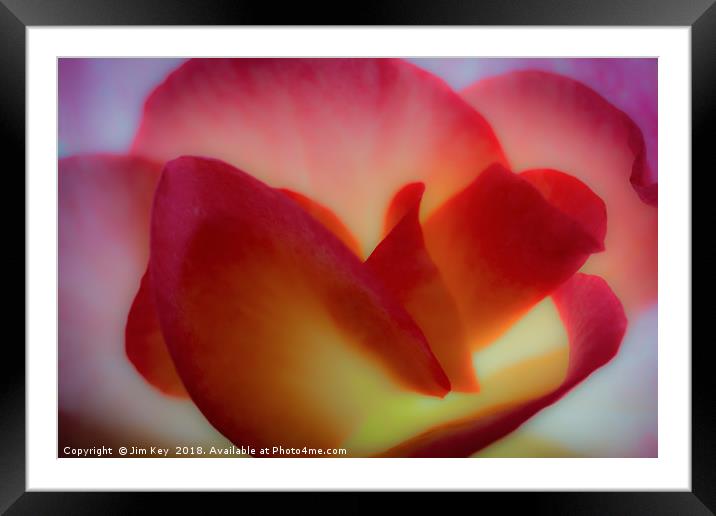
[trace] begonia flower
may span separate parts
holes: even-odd
[[[155,442],[230,443],[249,447],[346,448],[349,456],[469,456],[500,440],[561,397],[618,354],[629,317],[656,301],[656,188],[641,130],[630,117],[587,86],[567,77],[542,71],[516,71],[485,79],[457,93],[436,76],[405,61],[390,59],[192,59],[171,72],[147,99],[129,152],[62,157],[59,166],[59,304],[61,435],[74,442],[103,423],[112,407],[97,407],[92,418],[79,417],[94,397],[74,381],[73,370],[85,362],[101,391],[120,383],[130,389],[136,422],[153,428],[138,438]],[[99,363],[88,357],[88,343],[105,339],[124,343]],[[109,441],[131,434],[132,421],[123,429],[106,430]]]

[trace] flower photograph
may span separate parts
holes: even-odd
[[[58,60],[58,457],[229,458],[353,458],[657,457],[657,184],[657,60],[636,58],[409,58],[62,58]]]

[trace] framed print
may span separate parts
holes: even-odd
[[[4,22],[7,140],[26,171],[26,346],[8,370],[5,470],[8,514],[47,512],[53,505],[73,514],[146,503],[149,495],[65,494],[46,491],[428,491],[532,491],[510,502],[553,512],[706,513],[714,507],[709,383],[703,347],[691,340],[691,167],[710,160],[704,129],[713,115],[713,5],[584,5],[578,13],[557,2],[533,18],[530,5],[414,6],[399,14],[385,4],[366,20],[346,21],[326,13],[325,27],[226,4],[173,3],[142,9],[6,1]],[[372,499],[352,496],[352,511],[367,507]]]

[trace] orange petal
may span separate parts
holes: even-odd
[[[410,389],[433,396],[444,396],[450,384],[413,320],[345,246],[336,237],[282,193],[222,162],[199,158],[180,158],[166,164],[153,207],[150,269],[159,318],[167,346],[188,393],[210,422],[233,442],[261,447],[284,446],[332,446],[344,439],[383,395]]]
[[[481,173],[470,186],[444,204],[424,223],[424,233],[428,251],[441,273],[459,308],[473,348],[477,349],[490,343],[524,312],[575,273],[591,253],[601,249],[601,244],[581,224],[551,204],[526,180],[496,164]]]
[[[147,100],[141,125],[132,147],[134,152],[163,162],[185,154],[212,156],[237,166],[272,186],[304,192],[336,214],[348,226],[361,245],[366,257],[381,238],[382,216],[393,192],[410,181],[424,181],[428,187],[425,202],[429,210],[470,181],[476,172],[496,161],[504,162],[502,151],[487,122],[441,80],[407,62],[390,59],[240,59],[193,59],[171,74]]]
[[[560,170],[581,180],[604,201],[611,224],[605,240],[606,252],[590,258],[582,271],[605,277],[624,304],[628,313],[649,306],[657,296],[657,185],[650,180],[641,131],[630,118],[588,87],[574,80],[554,74],[534,71],[510,73],[481,81],[463,91],[463,97],[485,116],[495,130],[515,171],[537,168],[550,168]]]
[[[602,278],[581,274],[577,274],[555,292],[553,298],[568,333],[570,350],[569,362],[565,379],[556,389],[547,394],[516,405],[510,405],[498,412],[477,418],[468,417],[430,430],[385,452],[384,456],[457,457],[470,455],[510,433],[535,414],[558,400],[597,369],[607,363],[616,355],[627,327],[627,320],[620,302]]]
[[[479,389],[472,363],[469,348],[455,302],[445,286],[439,272],[426,251],[421,228],[418,219],[423,188],[422,184],[409,184],[397,193],[388,212],[388,221],[402,210],[403,216],[367,260],[366,264],[391,292],[400,301],[422,330],[432,349],[449,378],[453,391],[473,392]]]

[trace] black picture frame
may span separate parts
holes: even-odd
[[[501,0],[472,2],[467,0],[362,2],[351,10],[342,2],[329,6],[300,3],[249,2],[236,0],[194,1],[166,0],[0,0],[0,127],[4,158],[14,158],[4,177],[19,179],[18,169],[25,169],[25,30],[30,26],[79,25],[546,25],[687,26],[691,27],[692,115],[692,169],[716,170],[716,161],[709,129],[716,121],[716,0]],[[716,510],[716,414],[713,409],[714,376],[708,354],[713,344],[706,338],[692,347],[692,492],[576,493],[467,494],[476,511],[487,501],[508,512],[519,509],[552,514],[713,514]],[[11,514],[135,514],[156,505],[168,511],[207,513],[210,506],[204,494],[198,499],[182,493],[25,493],[25,352],[19,338],[7,339],[3,344],[0,405],[0,512]],[[310,493],[292,495],[290,511],[352,513],[367,512],[384,504],[378,494],[350,494],[347,500],[331,502]],[[18,250],[2,253],[8,272],[25,266],[24,226],[17,225],[17,208],[3,202],[6,219],[6,249],[23,241],[22,261]],[[15,300],[6,307],[5,322],[18,324],[25,305]],[[283,501],[275,497],[262,497],[261,503],[265,510]],[[713,216],[692,210],[692,220],[701,222]],[[212,503],[226,504],[234,494],[220,494]],[[414,495],[411,499],[425,506],[425,497]],[[11,272],[6,279],[19,281],[19,274]],[[691,342],[669,343],[688,347]],[[701,311],[711,308],[705,304],[698,307]]]

